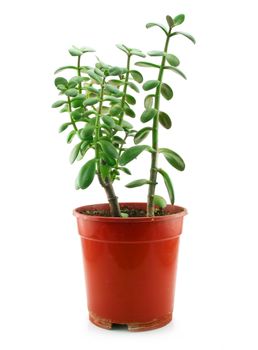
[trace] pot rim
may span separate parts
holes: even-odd
[[[91,221],[110,222],[114,223],[118,223],[125,222],[123,223],[152,222],[157,222],[161,221],[174,220],[182,217],[188,214],[187,210],[183,207],[175,205],[167,205],[166,209],[175,211],[169,215],[162,216],[148,217],[129,217],[125,218],[121,217],[113,217],[99,216],[87,215],[79,212],[82,210],[96,208],[100,206],[107,206],[108,208],[108,203],[98,203],[94,204],[86,205],[78,207],[73,210],[73,215],[79,219]],[[147,203],[145,202],[120,202],[120,207],[133,205],[135,208],[138,204],[141,207],[146,207]]]

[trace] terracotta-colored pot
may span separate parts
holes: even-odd
[[[81,237],[87,292],[87,296],[90,321],[99,326],[110,330],[113,324],[120,324],[127,325],[129,331],[140,331],[158,328],[163,326],[172,320],[176,275],[179,239],[182,230],[183,218],[186,213],[185,209],[181,207],[168,205],[166,209],[171,215],[153,217],[143,217],[121,218],[93,216],[82,214],[82,210],[97,210],[108,209],[108,204],[86,205],[74,210],[78,225],[79,233]],[[133,208],[146,209],[146,203],[121,203],[121,208],[125,206]]]

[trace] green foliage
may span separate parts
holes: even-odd
[[[121,172],[131,176],[131,170],[124,166],[136,159],[143,151],[151,152],[150,178],[134,180],[125,186],[131,188],[147,185],[149,186],[148,208],[148,216],[154,215],[154,206],[165,208],[167,203],[164,198],[154,193],[157,183],[157,175],[162,175],[171,203],[174,204],[174,191],[170,177],[165,170],[158,168],[158,154],[163,155],[170,165],[180,171],[184,170],[185,166],[183,159],[175,152],[167,148],[158,148],[158,124],[169,130],[172,125],[169,115],[161,110],[160,104],[162,96],[168,101],[173,98],[173,91],[171,86],[163,82],[164,77],[167,72],[171,71],[186,79],[184,73],[178,68],[180,61],[173,53],[169,52],[169,41],[176,36],[183,36],[195,43],[193,36],[185,32],[174,31],[174,27],[184,23],[185,16],[181,14],[175,17],[166,16],[166,24],[151,22],[146,25],[147,28],[158,27],[165,35],[165,44],[163,50],[153,50],[148,52],[149,58],[159,62],[140,61],[133,62],[134,56],[144,58],[145,54],[141,50],[129,47],[123,44],[116,45],[122,52],[126,60],[122,66],[105,64],[98,57],[95,66],[80,65],[85,53],[95,52],[92,48],[72,46],[69,50],[75,65],[62,66],[56,70],[55,74],[62,72],[71,73],[70,79],[58,75],[53,82],[61,98],[52,104],[52,108],[60,108],[60,112],[68,117],[59,128],[59,132],[64,134],[67,129],[66,140],[68,144],[75,142],[70,154],[70,163],[83,160],[90,153],[94,153],[93,158],[85,161],[76,179],[76,189],[85,189],[89,187],[97,174],[98,181],[112,200],[110,204],[112,215],[127,217],[120,211],[113,187],[114,180],[120,180]],[[151,121],[152,125],[135,130],[128,117],[136,119],[136,112],[131,108],[137,104],[137,100],[133,93],[140,93],[140,83],[142,87],[143,91],[153,91],[144,97],[144,109],[141,115],[137,117],[144,123]],[[134,69],[133,64],[138,67],[153,69],[154,78],[145,82],[141,71]],[[152,145],[140,145],[146,138],[151,135]],[[135,145],[129,146],[133,141]]]
[[[127,188],[132,188],[137,187],[147,184],[151,183],[148,181],[150,180],[144,179],[137,179],[139,180],[135,180],[131,182],[126,185]]]
[[[164,209],[167,205],[166,201],[163,197],[158,195],[154,195],[154,197],[153,201],[154,205],[160,208]]]
[[[92,159],[90,160],[84,164],[80,171],[78,175],[78,184],[79,188],[84,189],[85,189],[90,186],[90,185],[93,181],[95,175],[96,165],[96,159]]]
[[[163,154],[166,159],[172,166],[178,170],[183,171],[185,168],[185,164],[182,158],[175,152],[167,148],[160,148],[158,151]]]
[[[120,156],[119,164],[123,166],[127,164],[137,157],[137,156],[145,150],[149,148],[149,146],[145,145],[140,145],[138,146],[134,146],[127,149],[123,152],[121,158]]]

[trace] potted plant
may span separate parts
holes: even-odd
[[[55,73],[74,72],[70,80],[58,75],[54,82],[62,97],[51,106],[58,109],[69,117],[68,121],[61,125],[60,132],[70,129],[66,139],[68,143],[77,140],[70,154],[70,162],[84,161],[76,180],[76,189],[87,189],[92,183],[95,176],[107,195],[108,204],[95,204],[83,206],[74,210],[82,243],[86,282],[89,317],[94,324],[109,329],[115,324],[125,324],[131,332],[159,328],[172,320],[179,238],[182,230],[183,218],[186,213],[184,208],[174,205],[174,190],[168,173],[158,165],[158,155],[164,156],[168,163],[178,170],[183,171],[185,166],[183,159],[173,150],[159,147],[159,124],[167,129],[171,128],[171,118],[161,107],[161,97],[171,101],[174,90],[162,80],[166,72],[172,71],[185,78],[184,74],[178,69],[179,59],[169,51],[169,41],[179,34],[195,42],[194,38],[188,33],[176,31],[176,27],[184,22],[183,14],[174,17],[166,16],[167,25],[148,23],[147,28],[158,27],[165,33],[165,42],[163,51],[151,51],[147,54],[161,59],[154,63],[143,60],[135,62],[135,66],[151,68],[157,72],[155,79],[143,82],[143,74],[133,67],[133,60],[138,56],[145,59],[145,54],[140,50],[121,45],[116,46],[126,55],[124,67],[111,66],[98,59],[94,67],[82,65],[82,59],[85,54],[95,51],[87,47],[78,48],[74,46],[68,52],[76,58],[76,65],[60,67]],[[122,174],[131,175],[127,165],[144,151],[149,153],[151,158],[149,178],[131,181],[126,187],[148,186],[147,203],[119,203],[114,186]],[[139,93],[141,83],[144,91],[149,91],[144,101],[144,110],[140,117],[142,123],[153,123],[137,131],[127,119],[136,117],[133,107],[136,103],[136,99],[131,93]],[[165,198],[156,194],[157,178],[159,174],[165,182],[171,204],[167,204]],[[152,140],[150,145],[141,143],[150,133]],[[130,140],[135,141],[133,146],[128,145]]]

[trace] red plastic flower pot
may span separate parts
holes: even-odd
[[[186,213],[185,209],[181,207],[168,205],[166,209],[171,215],[151,217],[135,217],[121,218],[85,215],[82,210],[107,210],[109,204],[85,205],[74,210],[78,225],[79,233],[81,237],[87,292],[87,296],[90,321],[103,328],[111,329],[113,324],[119,324],[126,325],[130,331],[140,331],[154,329],[164,326],[172,320],[177,264],[179,237],[182,231],[183,218]],[[121,208],[125,206],[130,208],[145,209],[147,203],[121,203]]]

